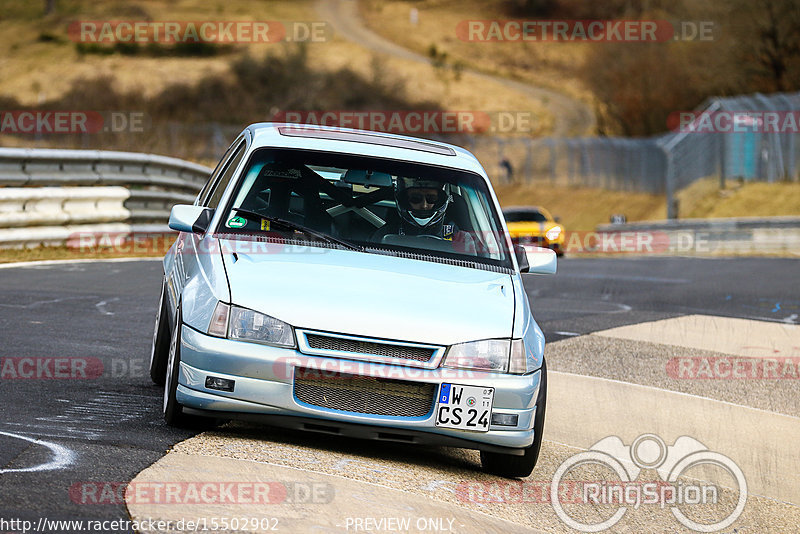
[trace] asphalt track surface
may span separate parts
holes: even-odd
[[[11,378],[6,367],[0,385],[0,517],[28,519],[127,519],[125,504],[79,504],[75,492],[81,482],[127,482],[162,456],[173,445],[193,434],[166,427],[161,417],[161,390],[150,382],[147,370],[152,329],[161,273],[159,261],[122,261],[24,266],[0,269],[0,330],[2,334],[0,353],[3,359],[52,357],[88,359],[102,364],[89,371],[93,378],[49,378],[55,368],[39,368],[40,379]],[[726,316],[797,324],[800,311],[799,260],[771,258],[706,259],[689,258],[567,259],[560,261],[556,276],[525,276],[525,284],[537,319],[550,342],[613,327],[691,314]],[[54,469],[30,471],[49,462]]]

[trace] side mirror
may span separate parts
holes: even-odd
[[[521,273],[525,273],[530,271],[530,266],[528,260],[526,251],[524,247],[520,245],[515,245],[514,250],[518,265]]]
[[[552,250],[547,248],[530,246],[525,247],[517,244],[514,248],[518,263],[520,268],[520,272],[529,272],[533,274],[555,274],[557,271],[557,258],[556,253]]]
[[[201,206],[189,205],[174,205],[171,211],[169,222],[169,228],[180,232],[199,233],[204,233],[207,229],[211,221],[214,211],[213,209]]]

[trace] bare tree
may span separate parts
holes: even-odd
[[[800,0],[737,0],[735,9],[731,15],[739,38],[736,40],[735,53],[754,74],[763,81],[761,90],[784,91],[797,89],[800,79],[792,67],[800,64]]]

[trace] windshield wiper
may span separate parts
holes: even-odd
[[[241,208],[234,207],[233,209],[247,218],[256,222],[260,222],[266,220],[289,229],[298,231],[317,238],[327,242],[337,244],[348,249],[363,252],[365,247],[360,246],[330,235],[304,226],[278,217],[260,214],[256,212]]]

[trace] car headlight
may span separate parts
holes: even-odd
[[[472,369],[517,374],[523,374],[527,371],[524,342],[520,339],[488,339],[452,345],[449,349],[442,365],[449,368]]]
[[[219,302],[212,315],[208,330],[208,334],[233,339],[261,343],[285,347],[294,347],[295,343],[293,331],[291,325],[270,316],[248,309]]]
[[[554,227],[548,230],[545,234],[545,236],[548,240],[553,241],[557,239],[560,235],[563,229],[559,226],[554,226]]]

